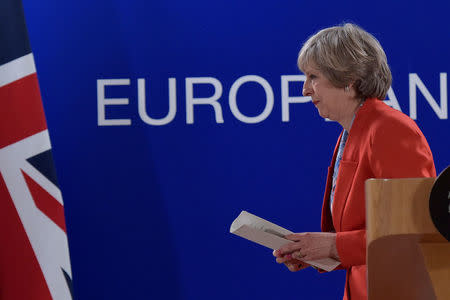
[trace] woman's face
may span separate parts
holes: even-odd
[[[303,96],[311,96],[313,104],[315,105],[318,110],[320,116],[341,123],[341,124],[349,118],[352,119],[354,114],[356,101],[354,99],[355,94],[352,88],[347,91],[343,88],[335,88],[330,81],[319,71],[315,65],[311,63],[303,70],[306,76],[306,80],[303,86]]]

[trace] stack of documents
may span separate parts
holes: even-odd
[[[292,234],[293,232],[245,211],[242,211],[238,217],[233,222],[230,228],[230,233],[234,234],[274,250],[281,248],[282,246],[293,242],[284,238],[285,235]],[[309,261],[304,261],[305,263],[327,271],[331,271],[337,267],[340,263],[340,262],[332,258],[324,258],[319,260]]]

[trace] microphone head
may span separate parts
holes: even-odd
[[[440,173],[435,182],[430,193],[429,206],[431,218],[435,226],[440,233],[450,242],[450,165],[445,170]]]

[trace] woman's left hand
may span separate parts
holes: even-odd
[[[309,232],[305,233],[296,233],[285,236],[285,238],[294,242],[285,245],[274,252],[274,256],[281,258],[287,255],[291,255],[294,258],[304,261],[321,259],[330,257],[339,260],[339,258],[336,247],[336,233],[324,232]]]

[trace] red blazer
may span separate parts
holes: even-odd
[[[329,168],[323,204],[321,225],[322,231],[329,232],[333,231],[337,233],[336,244],[341,263],[341,267],[347,269],[346,285],[344,299],[358,300],[367,299],[366,258],[366,219],[364,185],[366,180],[370,178],[397,178],[420,177],[435,177],[436,173],[431,151],[425,137],[413,120],[404,114],[390,107],[377,99],[367,99],[357,112],[348,137],[339,169],[335,191],[332,216],[329,203],[334,163],[342,133],[337,142],[331,164]]]

